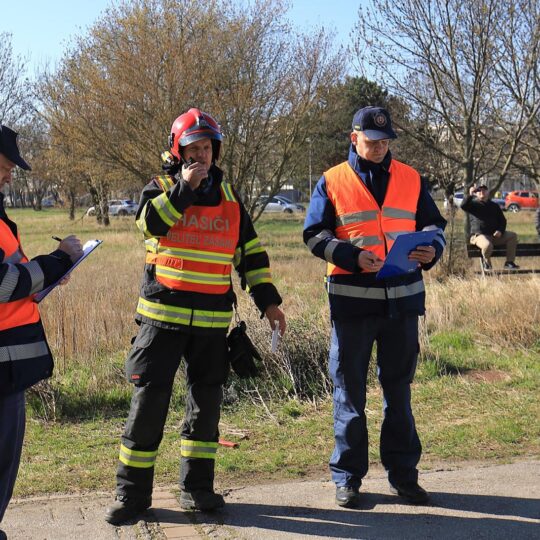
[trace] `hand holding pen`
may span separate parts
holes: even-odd
[[[68,254],[74,264],[83,254],[82,246],[80,240],[74,235],[70,235],[63,239],[56,236],[51,237],[55,240],[60,242],[58,248]]]

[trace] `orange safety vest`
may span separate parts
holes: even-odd
[[[240,208],[229,183],[221,182],[222,199],[218,206],[192,206],[186,209],[180,220],[171,227],[166,237],[157,239],[153,238],[145,241],[147,251],[146,264],[156,264],[155,279],[170,289],[209,294],[225,294],[230,289],[233,260],[240,233]],[[166,185],[161,184],[165,191]]]
[[[5,303],[0,303],[0,331],[38,322],[40,319],[39,311],[37,305],[33,300],[33,295],[19,300]],[[3,263],[15,264],[28,262],[27,258],[24,254],[21,247],[19,238],[14,235],[10,228],[4,221],[0,219],[0,246],[4,253]]]
[[[419,173],[412,168],[396,160],[392,160],[389,170],[390,176],[382,209],[369,190],[347,162],[337,165],[324,173],[327,187],[327,194],[335,209],[336,217],[335,237],[347,241],[363,249],[370,250],[382,260],[384,260],[396,237],[402,233],[416,231],[416,211],[421,185]],[[328,275],[352,273],[330,263],[326,266]]]

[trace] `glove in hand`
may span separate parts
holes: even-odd
[[[261,356],[249,338],[246,331],[246,322],[240,321],[237,326],[233,328],[227,337],[227,343],[229,351],[229,360],[234,371],[240,378],[246,378],[258,376],[258,369],[255,363],[254,359],[262,361]]]

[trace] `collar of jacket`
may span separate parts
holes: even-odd
[[[355,172],[362,177],[370,170],[374,176],[380,171],[387,172],[390,166],[392,158],[391,152],[389,150],[381,163],[375,163],[360,157],[357,153],[355,147],[351,144],[349,152],[348,162]]]

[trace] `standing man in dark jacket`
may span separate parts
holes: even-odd
[[[379,107],[368,107],[358,110],[353,119],[349,160],[325,172],[314,190],[305,222],[304,241],[314,255],[327,261],[326,287],[329,297],[332,326],[329,369],[334,385],[334,425],[335,447],[329,464],[336,487],[336,504],[345,507],[357,507],[360,502],[359,489],[368,469],[368,438],[365,411],[367,374],[373,343],[377,343],[378,377],[384,393],[384,418],[381,430],[380,454],[393,492],[412,503],[426,503],[429,495],[419,486],[417,466],[421,453],[421,445],[416,430],[410,402],[410,387],[415,371],[418,352],[418,316],[424,314],[425,291],[421,271],[430,269],[441,256],[445,242],[443,231],[446,224],[416,170],[392,158],[388,142],[396,137],[388,111]],[[430,246],[418,246],[408,257],[418,262],[417,270],[409,274],[378,280],[376,275],[396,237],[401,233],[437,229],[437,238]]]
[[[515,261],[518,238],[516,233],[506,230],[507,221],[499,205],[490,200],[487,185],[471,186],[468,196],[463,200],[461,207],[464,211],[470,214],[470,223],[471,231],[470,243],[480,248],[482,253],[482,263],[485,270],[492,269],[490,257],[494,246],[506,245],[506,260],[504,268],[511,269],[519,268]]]
[[[33,295],[57,281],[82,255],[81,244],[76,237],[70,236],[60,242],[58,248],[49,255],[38,256],[29,262],[22,249],[16,224],[8,218],[4,208],[4,195],[0,192],[0,523],[10,500],[18,471],[25,427],[25,407],[24,390],[41,380],[52,376],[53,360],[46,340],[37,305],[33,300]],[[5,126],[0,125],[0,190],[11,181],[11,175],[16,166],[29,171],[29,166],[21,156],[17,144],[17,133]],[[0,530],[0,540],[7,537]]]
[[[170,151],[164,154],[166,174],[153,178],[143,191],[137,216],[137,226],[145,237],[146,262],[136,318],[141,327],[126,362],[127,377],[134,386],[131,408],[121,443],[117,475],[117,501],[107,510],[106,520],[115,525],[131,519],[150,507],[155,463],[163,432],[175,375],[183,355],[187,382],[186,413],[181,435],[180,503],[184,509],[213,510],[224,505],[224,498],[214,491],[214,466],[218,444],[218,426],[223,385],[229,373],[226,335],[232,316],[234,297],[231,282],[231,271],[234,266],[247,283],[249,292],[260,311],[267,317],[272,328],[277,323],[281,332],[285,332],[285,318],[278,306],[282,301],[271,279],[268,257],[256,234],[251,220],[234,189],[217,166],[222,138],[220,127],[212,117],[193,107],[173,122],[169,141]]]

